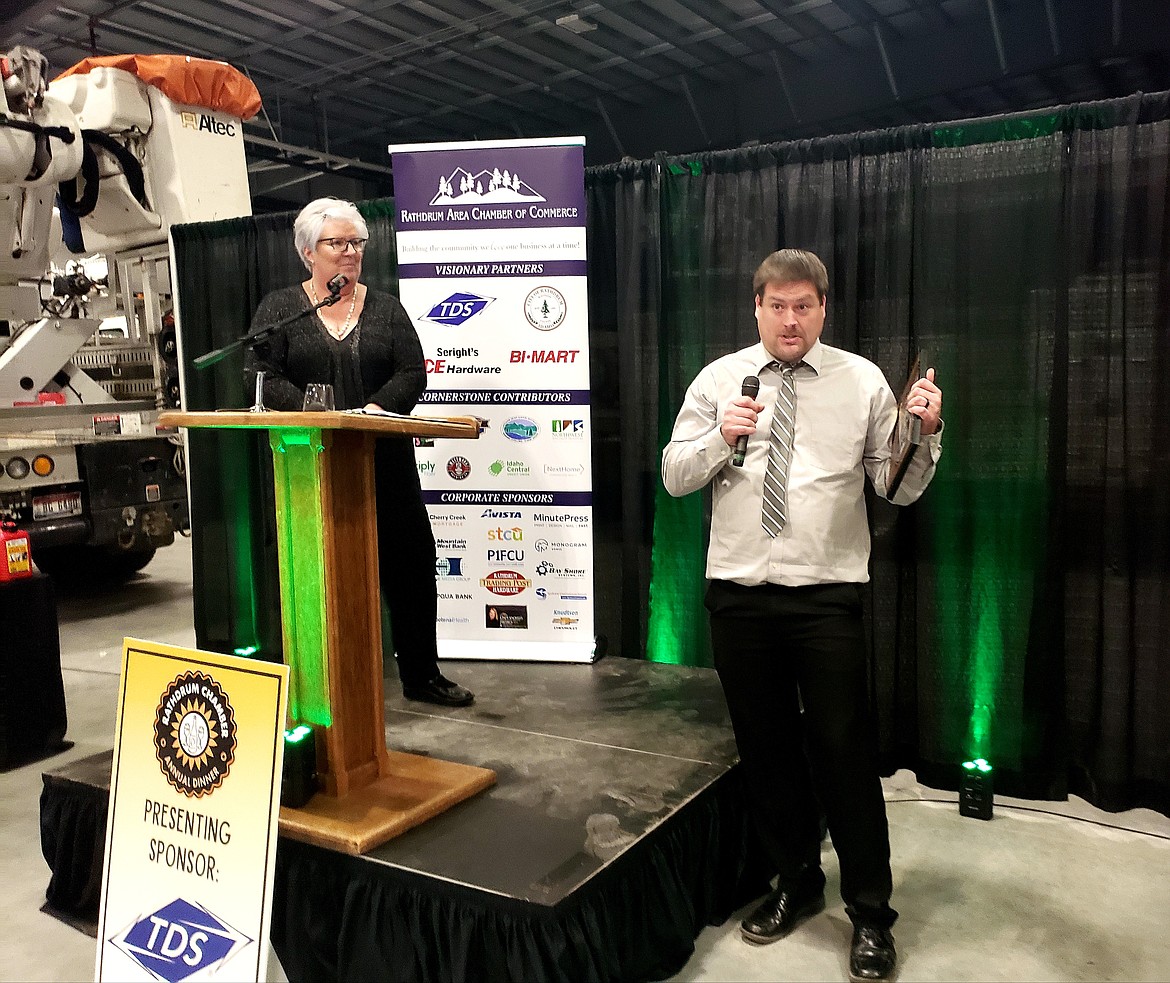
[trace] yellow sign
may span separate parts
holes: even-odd
[[[113,761],[95,975],[96,980],[161,980],[175,983],[193,977],[230,981],[260,981],[266,974],[288,686],[288,666],[129,639],[125,639]]]

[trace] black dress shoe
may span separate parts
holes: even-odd
[[[474,700],[474,694],[465,688],[445,678],[441,673],[424,683],[407,686],[403,685],[403,694],[407,699],[426,702],[444,706],[459,707],[471,704]]]
[[[803,921],[823,910],[826,904],[823,893],[803,899],[785,890],[776,890],[750,915],[741,922],[741,934],[746,941],[760,945],[771,943],[783,938]]]
[[[893,979],[896,966],[896,953],[893,936],[889,930],[869,927],[855,927],[852,939],[849,966],[850,979],[856,983],[873,983],[873,981],[888,981]]]

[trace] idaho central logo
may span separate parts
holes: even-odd
[[[155,753],[165,777],[176,790],[189,797],[197,798],[210,793],[222,784],[233,762],[236,745],[236,726],[233,710],[224,691],[216,681],[202,672],[189,671],[174,679],[162,694],[154,722]]]

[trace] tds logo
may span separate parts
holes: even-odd
[[[157,979],[177,983],[196,973],[210,974],[230,957],[253,941],[203,907],[181,899],[176,900],[146,916],[109,940],[117,948]]]
[[[235,135],[235,124],[216,119],[208,114],[186,111],[181,113],[181,125],[185,128],[231,137]]]
[[[496,299],[470,293],[457,292],[436,304],[424,315],[419,320],[450,326],[459,326],[479,314]]]

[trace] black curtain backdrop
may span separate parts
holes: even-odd
[[[825,342],[865,354],[900,388],[914,353],[921,350],[945,391],[946,447],[937,477],[921,504],[906,510],[869,500],[874,550],[866,607],[881,754],[886,772],[908,766],[930,785],[956,788],[962,761],[981,755],[993,763],[997,791],[1042,799],[1077,794],[1108,810],[1143,806],[1170,811],[1170,716],[1159,711],[1170,686],[1170,658],[1161,643],[1169,623],[1170,499],[1162,482],[1169,461],[1167,315],[1170,306],[1167,202],[1168,96],[1160,93],[964,125],[922,126],[590,169],[588,177],[595,361],[618,403],[595,433],[607,485],[598,494],[598,532],[622,530],[621,651],[664,661],[709,665],[709,645],[701,602],[708,503],[702,493],[673,501],[660,489],[659,457],[686,387],[703,363],[755,340],[750,277],[764,254],[785,246],[812,248],[827,262],[831,279]]]
[[[1170,686],[1170,658],[1160,641],[1170,628],[1170,499],[1161,480],[1170,470],[1169,274],[1170,94],[1161,93],[961,125],[921,126],[679,158],[627,162],[588,170],[597,632],[611,654],[709,666],[709,639],[701,601],[709,503],[703,493],[673,500],[660,488],[659,459],[686,386],[705,362],[756,340],[750,277],[762,256],[785,245],[813,249],[827,262],[831,279],[825,341],[870,357],[898,389],[917,350],[936,368],[945,397],[944,455],[936,479],[919,505],[903,510],[869,499],[874,548],[866,612],[883,768],[912,768],[926,784],[955,789],[964,759],[987,758],[999,793],[1058,799],[1073,792],[1110,811],[1144,805],[1170,815],[1170,716],[1159,711]],[[249,521],[271,510],[267,447],[250,437],[192,434],[197,639],[220,652],[255,645],[262,657],[280,658],[279,605],[270,524]],[[187,408],[246,406],[239,357],[197,374],[189,360],[240,335],[264,292],[300,278],[288,214],[175,228]],[[362,203],[375,239],[365,257],[365,280],[394,290],[392,201]]]

